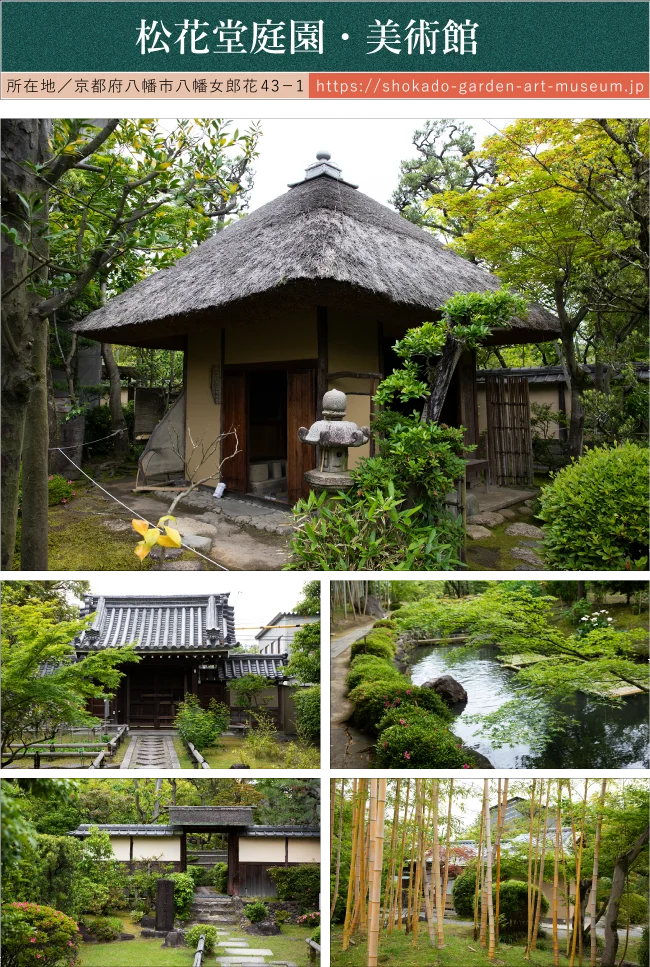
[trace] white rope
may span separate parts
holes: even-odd
[[[135,511],[104,488],[84,471],[60,448],[51,448],[59,451],[68,461],[94,485],[109,497],[120,505],[130,513],[147,523],[151,528],[156,526],[141,514]],[[208,562],[224,571],[228,571],[229,569],[210,558],[193,548],[181,542],[181,547],[190,551]]]
[[[62,452],[64,450],[77,449],[81,446],[86,447],[90,447],[95,444],[111,438],[116,435],[123,434],[125,430],[121,429],[112,433],[107,436],[91,441],[88,443],[80,443],[67,447],[60,447],[48,448],[48,452],[53,451],[58,451]]]

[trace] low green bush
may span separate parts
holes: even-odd
[[[300,902],[304,909],[312,909],[317,906],[320,888],[320,867],[315,864],[304,864],[296,867],[270,867],[267,872],[273,881],[276,887],[278,899],[284,901],[292,900]]]
[[[355,707],[353,717],[355,724],[364,731],[376,732],[380,720],[392,706],[398,708],[410,705],[417,705],[432,713],[442,721],[447,722],[452,720],[453,715],[439,696],[433,690],[414,686],[404,678],[400,681],[363,682],[351,691],[348,697]]]
[[[639,925],[648,923],[648,898],[634,893],[624,894],[621,899],[620,906],[619,923],[626,924],[629,915],[629,923],[633,925]]]
[[[245,904],[243,914],[252,923],[257,923],[266,919],[268,915],[268,908],[262,901],[256,901],[252,903]]]
[[[194,949],[197,947],[200,937],[204,936],[205,940],[204,945],[204,953],[213,953],[217,945],[217,928],[209,924],[197,924],[185,930],[184,940],[186,945]]]
[[[309,688],[299,690],[294,693],[294,703],[297,719],[296,724],[302,735],[311,740],[318,740],[320,733],[320,713],[321,703],[320,686],[317,685]]]
[[[408,727],[431,718],[431,713],[425,709],[414,705],[404,705],[397,708],[393,707],[387,710],[378,723],[377,730],[380,735],[383,731],[396,725],[402,725],[406,724]]]
[[[72,482],[57,474],[49,476],[48,483],[48,502],[49,506],[68,503],[73,496],[76,496],[76,492]]]
[[[320,924],[313,933],[310,939],[315,943],[320,944],[321,931]]]
[[[42,904],[21,902],[2,905],[2,931],[1,946],[3,967],[33,967],[42,960],[47,964],[53,964],[59,967],[66,967],[77,962],[81,938],[76,921],[57,910]]]
[[[393,630],[397,628],[397,622],[393,619],[384,618],[376,621],[373,627],[374,629],[383,628],[389,628]]]
[[[648,927],[645,927],[643,931],[638,951],[638,964],[642,967],[647,967],[647,964],[650,963],[650,931]]]
[[[177,712],[174,724],[184,742],[192,743],[199,752],[217,744],[219,737],[228,727],[230,720],[230,711],[228,707],[212,700],[208,710],[202,708],[198,696],[187,693],[183,701],[177,707]]]
[[[410,769],[414,768],[449,769],[457,769],[466,767],[472,763],[468,761],[468,753],[459,746],[459,741],[436,716],[431,715],[411,725],[394,725],[382,732],[377,743],[375,751],[374,764],[379,767]]]
[[[501,935],[514,937],[526,933],[528,920],[528,887],[526,882],[512,879],[500,882],[500,915],[503,919]],[[454,881],[452,893],[454,908],[457,915],[464,919],[473,919],[476,881],[476,869],[469,869]],[[541,902],[542,916],[548,911],[549,905],[547,898],[542,893]],[[533,886],[533,903],[537,902],[538,889]],[[493,899],[496,899],[496,886],[493,886]],[[479,912],[481,906],[479,895]]]
[[[192,878],[195,886],[209,885],[209,872],[206,868],[196,865],[188,865],[186,871]]]
[[[558,472],[550,484],[541,490],[539,517],[543,521],[545,562],[550,568],[576,570],[644,570],[648,560],[648,501],[649,449],[629,442],[620,446],[594,448]]]
[[[174,901],[175,913],[178,918],[183,921],[188,919],[190,915],[194,897],[194,881],[191,875],[185,872],[174,872],[167,877],[174,882]]]
[[[364,681],[403,681],[402,675],[394,666],[391,661],[374,655],[359,655],[352,661],[347,678],[348,689],[351,690]]]
[[[219,893],[225,894],[227,890],[228,874],[228,868],[227,864],[223,862],[219,862],[213,867],[208,876],[208,883],[214,887]]]
[[[394,656],[395,652],[395,648],[390,642],[381,640],[370,641],[362,639],[353,643],[351,647],[351,657],[354,658],[359,655],[373,655],[390,661]]]
[[[80,922],[86,929],[98,942],[103,943],[112,942],[118,939],[123,931],[123,923],[118,917],[81,917]]]

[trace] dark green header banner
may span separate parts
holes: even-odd
[[[331,3],[125,2],[23,3],[6,0],[2,5],[3,22],[2,49],[4,72],[105,71],[151,72],[194,71],[390,71],[394,72],[435,71],[648,71],[649,6],[644,3],[539,2],[449,3]]]

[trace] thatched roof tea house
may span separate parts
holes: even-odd
[[[315,422],[320,398],[328,388],[339,388],[350,394],[348,418],[363,426],[370,421],[371,397],[380,378],[395,366],[391,346],[409,328],[435,316],[442,304],[455,293],[498,289],[500,280],[447,249],[432,236],[356,189],[324,152],[300,181],[284,194],[204,242],[172,267],[148,277],[76,325],[76,332],[101,341],[138,346],[183,349],[186,354],[185,393],[169,419],[196,438],[215,438],[219,431],[237,427],[241,452],[226,464],[225,480],[230,490],[283,494],[294,500],[303,492],[303,473],[312,467],[313,449],[298,442],[297,429]],[[468,443],[478,439],[474,361],[470,354],[459,365],[443,417],[448,423],[466,426]],[[558,336],[558,320],[541,308],[532,306],[525,320],[513,319],[511,329],[494,334],[491,341],[510,344],[544,341]],[[170,468],[162,455],[168,447],[169,430],[162,421],[143,463],[147,474]],[[356,453],[356,460],[369,451],[365,446]]]

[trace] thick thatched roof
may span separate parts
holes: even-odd
[[[184,334],[198,327],[263,318],[270,310],[290,307],[337,306],[371,312],[376,319],[402,319],[411,326],[430,317],[455,293],[498,289],[500,280],[443,246],[434,237],[361,192],[341,178],[339,168],[328,162],[311,166],[304,181],[201,244],[170,269],[159,271],[112,300],[74,326],[76,332],[102,341],[149,346],[182,346]],[[551,339],[559,335],[559,323],[550,313],[538,306],[532,306],[526,320],[513,320],[513,328],[492,341],[511,343]]]

